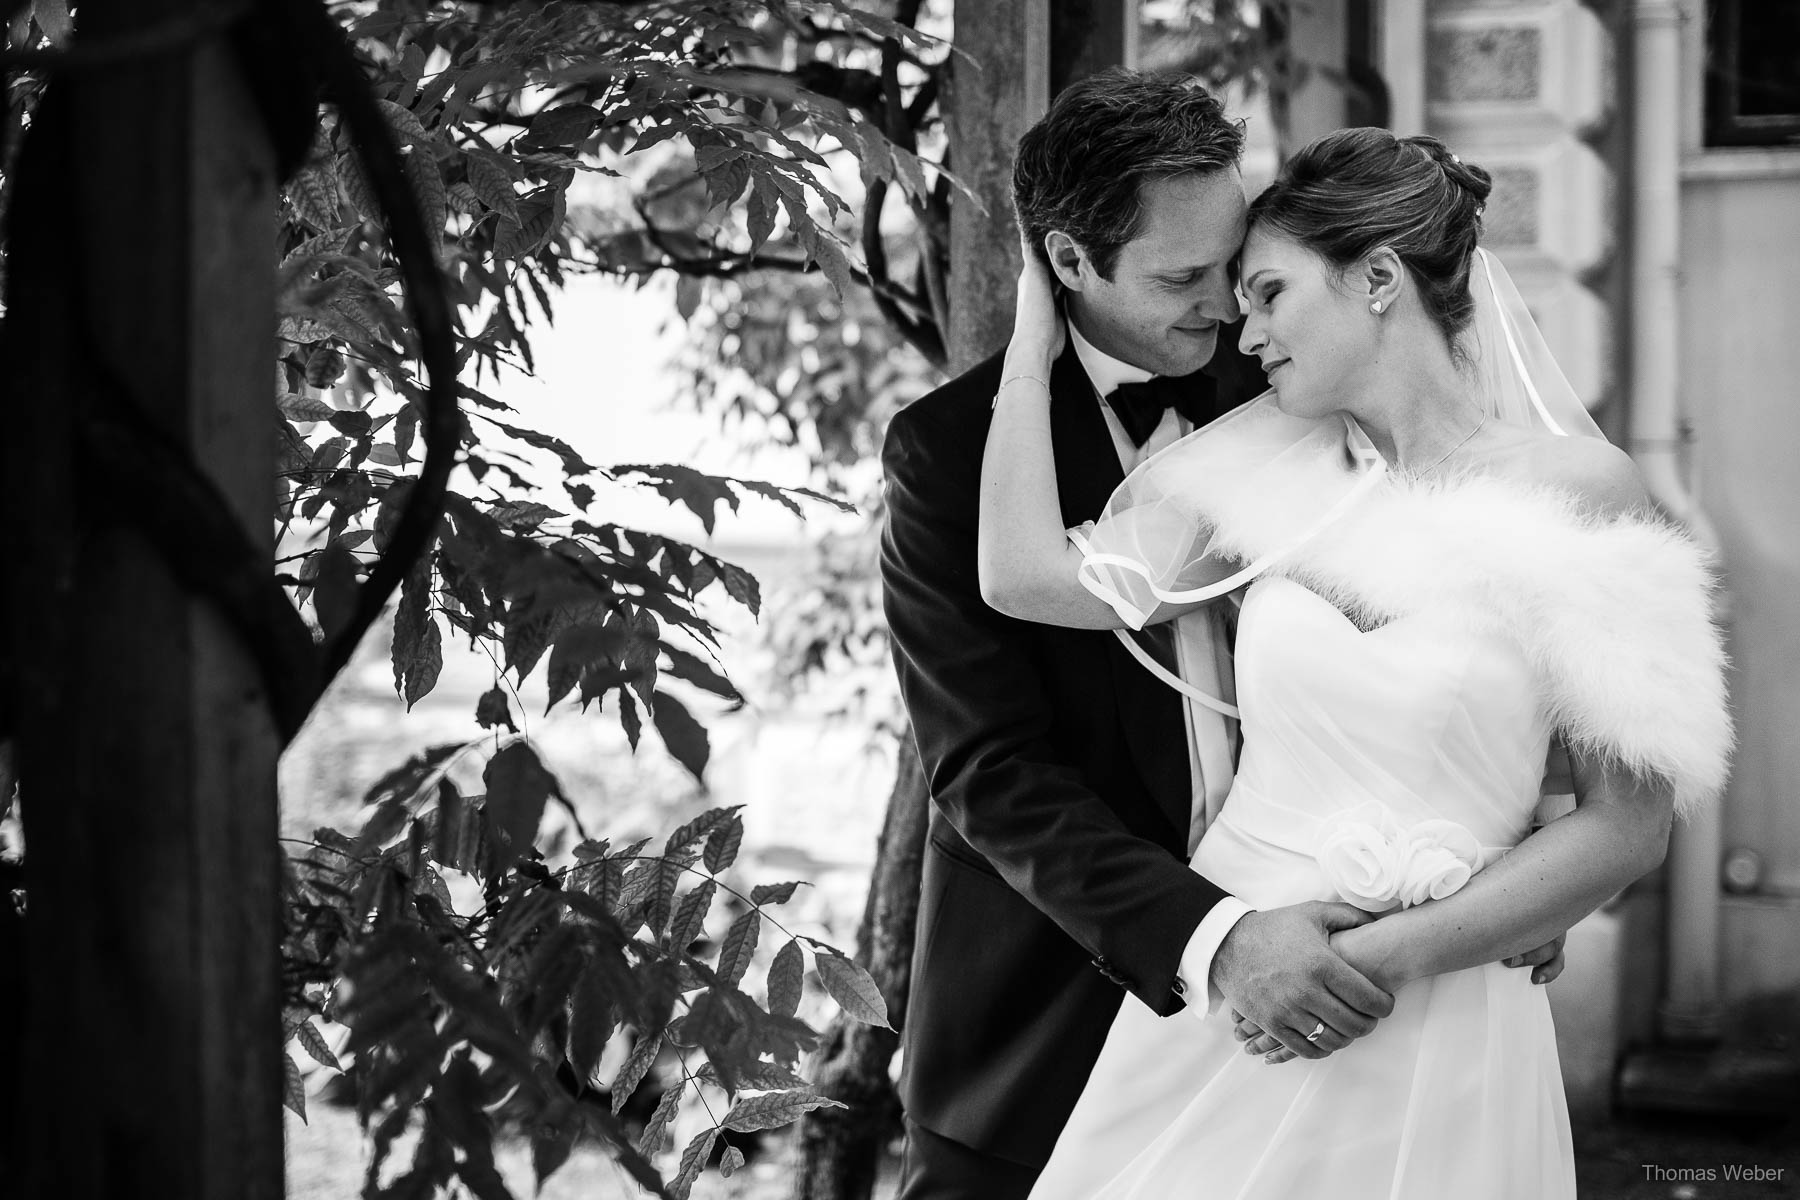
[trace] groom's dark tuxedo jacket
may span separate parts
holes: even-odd
[[[1223,893],[1185,866],[1191,796],[1187,741],[1179,698],[1132,659],[1111,632],[1071,630],[1010,619],[987,607],[979,593],[976,562],[979,476],[1002,356],[996,356],[897,413],[883,447],[888,509],[880,562],[898,677],[932,798],[900,1089],[909,1119],[966,1146],[1029,1166],[1043,1164],[1098,1055],[1125,990],[1162,1015],[1182,1006],[1173,988],[1181,953],[1199,921]],[[1062,518],[1066,527],[1096,518],[1124,474],[1092,386],[1071,348],[1051,372],[1052,421]],[[1222,414],[1265,388],[1260,370],[1236,351],[1236,328],[1226,328],[1208,373],[1216,380],[1216,411]]]

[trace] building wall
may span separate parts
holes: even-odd
[[[1603,287],[1618,250],[1615,172],[1598,149],[1617,114],[1613,40],[1595,12],[1578,0],[1499,4],[1493,0],[1433,0],[1423,8],[1423,109],[1425,129],[1489,171],[1495,182],[1484,219],[1484,243],[1507,265],[1571,383],[1592,410],[1606,408],[1616,392],[1616,322]]]
[[[1729,605],[1734,698],[1740,741],[1725,808],[1724,849],[1750,849],[1761,859],[1762,873],[1754,891],[1727,904],[1723,922],[1723,985],[1727,999],[1741,1004],[1779,990],[1800,995],[1800,505],[1800,343],[1795,326],[1800,310],[1800,150],[1701,152],[1689,157],[1682,187],[1681,394],[1694,434],[1693,468],[1698,497],[1721,534]]]
[[[1485,241],[1508,263],[1572,381],[1615,438],[1628,421],[1632,384],[1625,369],[1631,337],[1679,337],[1681,405],[1692,441],[1687,457],[1698,499],[1722,535],[1740,746],[1724,812],[1724,850],[1752,850],[1761,868],[1722,906],[1720,961],[1729,1037],[1742,1037],[1768,1012],[1800,1009],[1800,718],[1800,332],[1800,150],[1704,150],[1700,143],[1706,5],[1691,0],[1683,33],[1688,62],[1682,85],[1687,153],[1681,193],[1681,322],[1676,331],[1630,329],[1627,280],[1633,195],[1626,145],[1632,120],[1631,4],[1596,0],[1386,0],[1386,76],[1394,85],[1397,132],[1432,131],[1495,175]],[[1606,1094],[1608,1056],[1593,1045],[1610,1041],[1613,1055],[1649,1032],[1662,971],[1661,889],[1653,876],[1614,916],[1597,916],[1570,945],[1596,961],[1552,992],[1560,1024],[1573,1033],[1565,1052],[1573,1099]]]

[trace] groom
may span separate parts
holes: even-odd
[[[1232,779],[1236,722],[1190,711],[1110,634],[1012,621],[987,607],[978,591],[975,555],[980,469],[1000,354],[897,413],[883,449],[889,502],[881,565],[896,668],[932,797],[901,1083],[908,1133],[902,1200],[1023,1197],[1051,1152],[1127,991],[1161,1015],[1227,1001],[1301,1057],[1318,1058],[1371,1031],[1393,1001],[1331,951],[1328,933],[1368,918],[1345,905],[1309,904],[1257,913],[1186,867],[1193,845]],[[1066,295],[1071,342],[1048,381],[1063,523],[1091,521],[1136,462],[1265,389],[1260,368],[1238,352],[1233,264],[1245,227],[1241,127],[1193,80],[1113,70],[1071,85],[1020,142],[1014,172],[1015,208],[1030,246],[1045,253]],[[1228,605],[1215,605],[1213,648],[1177,653],[1164,626],[1139,644],[1198,687],[1230,696]],[[1326,1035],[1308,1042],[1315,1015],[1331,1017]]]

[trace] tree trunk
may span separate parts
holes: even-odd
[[[957,14],[953,43],[975,61],[958,62],[950,74],[945,103],[956,173],[980,199],[979,207],[959,192],[952,200],[949,286],[951,325],[947,338],[952,372],[965,371],[1002,346],[1010,334],[1019,249],[1010,193],[1011,164],[1019,135],[1042,115],[1053,93],[1073,80],[1121,62],[1132,42],[1127,23],[1136,20],[1136,5],[1123,0],[985,0]],[[851,1107],[811,1112],[802,1120],[794,1200],[869,1200],[884,1147],[901,1134],[901,1110],[888,1073],[898,1036],[840,1019],[829,1027],[812,1069],[819,1090]],[[909,734],[902,734],[898,769],[859,934],[859,960],[868,968],[886,999],[894,1027],[902,1029],[908,998],[928,803],[925,781]]]
[[[95,468],[106,457],[135,469],[166,455],[206,477],[256,547],[271,551],[274,157],[223,31],[158,49],[154,33],[205,27],[200,0],[87,0],[74,46],[139,45],[123,57],[57,77],[22,149],[12,213],[5,348],[12,427],[0,439],[4,518],[17,555],[9,562],[4,715],[14,728],[27,844],[22,1060],[5,1064],[23,1126],[5,1176],[8,1196],[86,1200],[116,1197],[275,1200],[283,1194],[275,767],[278,744],[254,660],[212,604],[194,597],[175,575],[168,550],[193,533],[149,487],[122,496],[121,473]]]
[[[794,1200],[867,1200],[871,1193],[884,1149],[900,1131],[900,1105],[889,1075],[889,1065],[898,1046],[898,1034],[840,1016],[827,1028],[822,1046],[812,1060],[810,1075],[820,1092],[849,1106],[845,1109],[820,1109],[804,1117],[800,1131],[801,1166],[795,1177]],[[903,733],[896,779],[878,844],[876,865],[857,936],[857,960],[868,970],[887,1001],[891,1025],[903,1029],[909,991],[920,874],[928,811],[925,780],[909,735]]]

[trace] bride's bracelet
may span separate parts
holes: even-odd
[[[1026,381],[1035,382],[1044,388],[1047,396],[1051,385],[1044,379],[1036,376],[1026,375],[1014,375],[1003,380],[996,391],[993,403],[996,407],[1000,398],[1007,387],[1015,383]]]

